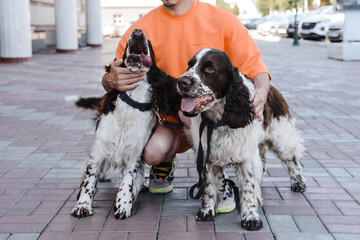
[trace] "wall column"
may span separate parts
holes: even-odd
[[[100,0],[87,0],[86,3],[86,40],[88,45],[92,47],[98,47],[102,45],[103,41],[102,35],[101,16],[101,11]]]
[[[329,58],[331,58],[346,61],[360,61],[360,33],[358,29],[358,24],[355,24],[360,22],[360,8],[355,8],[355,6],[353,10],[344,10],[345,17],[343,37],[343,43],[333,43],[329,44],[327,48],[328,52],[327,54]]]
[[[76,0],[55,0],[55,11],[56,33],[56,46],[57,52],[62,53],[73,52],[77,51],[78,47],[78,36],[77,38],[78,33],[77,29],[78,25],[77,20],[76,4]]]
[[[0,56],[1,62],[19,62],[30,61],[32,56],[31,30],[30,13],[30,9],[29,0],[1,0],[0,3]]]

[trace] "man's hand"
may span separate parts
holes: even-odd
[[[104,89],[108,92],[115,88],[116,89],[120,91],[126,91],[131,90],[136,88],[138,84],[138,81],[142,80],[144,78],[145,72],[132,72],[126,68],[121,67],[119,66],[123,63],[123,59],[118,59],[112,63],[110,72],[109,73],[104,75],[102,82]]]
[[[270,86],[270,82],[269,75],[266,73],[261,73],[257,75],[256,75],[253,80],[254,81],[255,91],[254,95],[252,96],[250,100],[253,101],[252,105],[255,110],[256,118],[260,121],[264,120],[263,119],[263,113],[265,104],[267,100],[267,97]]]
[[[253,96],[251,97],[250,101],[253,101],[251,105],[252,105],[255,110],[256,118],[260,121],[264,120],[263,119],[263,113],[265,102],[266,104],[267,93],[263,93],[265,92],[260,90],[255,90],[255,92]]]

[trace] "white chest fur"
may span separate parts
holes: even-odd
[[[107,156],[106,158],[117,165],[118,169],[122,169],[122,165],[127,164],[128,161],[139,158],[142,151],[149,138],[152,129],[155,124],[155,119],[152,111],[141,111],[129,105],[118,97],[115,102],[115,107],[114,111],[107,114],[100,117],[100,123],[96,132],[96,137],[95,144],[100,144],[104,146],[96,149],[102,149],[102,154]],[[147,103],[151,101],[150,85],[146,81],[141,81],[138,87],[126,93],[135,101],[142,103]]]
[[[213,130],[210,145],[211,150],[209,160],[213,165],[224,166],[235,163],[239,163],[247,160],[251,160],[254,156],[254,154],[258,154],[258,144],[264,140],[264,133],[261,122],[254,120],[251,124],[243,128],[232,129],[227,126],[221,126]],[[194,145],[194,150],[198,152],[199,140],[199,127],[202,120],[200,115],[191,119],[191,134]],[[205,154],[207,150],[207,127],[205,127],[201,140]]]

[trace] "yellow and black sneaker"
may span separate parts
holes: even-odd
[[[174,178],[173,174],[177,166],[178,161],[178,157],[175,157],[172,162],[168,163],[164,162],[156,166],[152,166],[152,167],[150,171],[149,192],[154,193],[167,193],[172,191],[173,189],[173,185],[172,183]]]

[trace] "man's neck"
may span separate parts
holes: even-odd
[[[195,0],[182,0],[184,1],[179,1],[175,6],[171,7],[166,7],[164,4],[163,6],[166,11],[171,14],[176,16],[179,15],[185,14],[187,12],[191,9],[193,5]]]

